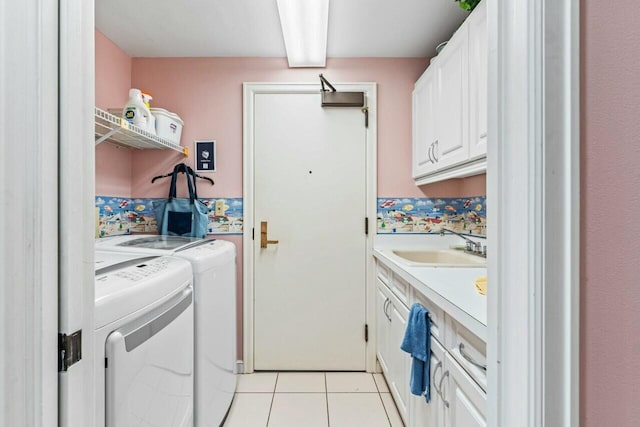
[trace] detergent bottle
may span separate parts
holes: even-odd
[[[141,91],[143,102],[146,108],[148,114],[148,118],[147,129],[151,134],[156,134],[156,119],[154,115],[150,111],[150,102],[153,98],[150,94],[144,91]]]
[[[148,119],[150,113],[148,109],[145,105],[142,98],[142,94],[139,89],[131,88],[129,92],[129,99],[123,111],[123,118],[133,125],[147,131]]]

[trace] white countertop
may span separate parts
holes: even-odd
[[[374,256],[394,272],[407,281],[416,289],[439,306],[453,318],[486,342],[487,338],[486,326],[487,320],[487,297],[478,293],[475,287],[475,279],[486,275],[486,268],[475,268],[410,266],[403,263],[388,249],[374,249]]]

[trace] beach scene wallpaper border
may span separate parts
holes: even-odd
[[[443,227],[464,234],[476,236],[486,236],[486,196],[478,196],[474,197],[458,198],[377,198],[377,234],[438,234]]]
[[[443,227],[463,234],[486,237],[486,196],[463,198],[377,198],[377,234],[438,234]],[[95,200],[96,216],[96,235],[100,237],[136,233],[157,234],[157,225],[153,210],[153,198],[132,198],[97,196]],[[201,200],[208,208],[208,234],[243,234],[243,217],[244,207],[242,198],[210,198]],[[294,216],[295,209],[291,209]]]
[[[156,219],[153,212],[153,201],[161,199],[145,198],[125,198],[119,197],[97,196],[95,200],[97,236],[104,237],[136,233],[154,234],[158,232]],[[243,198],[209,198],[200,200],[208,207],[209,222],[208,227],[208,234],[242,234],[243,228]]]

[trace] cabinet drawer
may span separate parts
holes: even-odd
[[[446,348],[449,352],[463,368],[477,383],[482,389],[486,391],[487,385],[486,358],[486,343],[452,318],[447,316],[448,343]]]
[[[441,343],[445,343],[445,318],[443,310],[441,309],[418,291],[414,291],[414,302],[421,304],[424,307],[429,310],[431,321],[431,335]]]
[[[376,262],[376,272],[377,278],[379,278],[384,284],[388,285],[389,283],[389,277],[391,273],[388,267],[387,267],[383,264],[379,262]]]
[[[397,275],[395,274],[391,274],[391,280],[390,287],[392,291],[402,303],[409,307],[409,298],[411,287],[409,283]]]

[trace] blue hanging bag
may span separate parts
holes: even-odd
[[[174,167],[168,198],[153,201],[153,208],[157,223],[159,234],[164,235],[168,235],[203,238],[206,237],[208,225],[208,208],[198,199],[195,181],[196,180],[195,173],[187,167],[183,162]],[[176,193],[177,175],[181,172],[185,173],[189,191],[189,198],[177,198]]]

